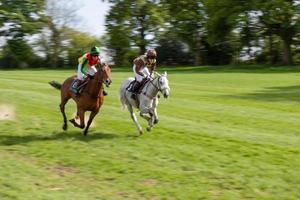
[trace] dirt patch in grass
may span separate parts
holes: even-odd
[[[158,184],[158,180],[152,179],[149,179],[145,180],[142,182],[144,186],[145,185],[150,186],[154,186]]]
[[[72,174],[78,172],[79,170],[75,168],[71,167],[68,167],[60,165],[56,165],[54,166],[50,166],[46,168],[48,170],[55,173],[56,174],[57,174],[62,177],[68,175],[68,174]]]
[[[15,118],[15,107],[11,105],[4,104],[0,104],[0,120],[14,120]]]

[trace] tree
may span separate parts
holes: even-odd
[[[46,59],[50,67],[56,67],[64,65],[64,57],[63,59],[64,52],[70,47],[66,47],[66,41],[70,39],[66,31],[70,25],[79,22],[78,18],[75,13],[78,6],[72,2],[65,0],[58,1],[52,0],[47,0],[47,7],[46,12],[48,16],[47,27],[50,32],[50,35],[46,35],[46,37],[43,37],[41,42],[44,46],[44,50],[46,55]]]
[[[219,60],[216,64],[229,64],[233,57],[235,53],[234,52],[241,50],[234,45],[240,39],[234,32],[238,25],[242,25],[240,22],[242,18],[246,19],[244,26],[244,31],[248,29],[250,25],[247,20],[247,14],[243,16],[242,14],[250,9],[253,0],[225,0],[221,1],[215,0],[204,0],[205,10],[208,19],[206,24],[207,36],[207,41],[211,49],[210,55],[217,58],[216,55],[218,55],[218,60]],[[252,32],[247,32],[242,39],[244,43],[245,42],[249,44],[251,36]]]
[[[191,65],[193,60],[190,53],[188,52],[187,45],[180,41],[174,37],[167,37],[159,40],[158,43],[159,44],[156,49],[158,55],[157,59],[158,63],[166,65]]]
[[[112,52],[112,56],[114,61],[117,66],[123,66],[129,64],[126,60],[127,60],[127,56],[126,55],[130,50],[130,42],[129,38],[125,33],[129,31],[124,29],[126,28],[121,25],[116,25],[112,26],[108,25],[108,29],[107,30],[109,34],[107,41],[107,46]]]
[[[204,6],[202,0],[177,0],[175,4],[173,0],[163,0],[162,2],[163,8],[167,9],[168,13],[165,20],[168,26],[168,30],[172,35],[176,35],[176,38],[181,41],[188,45],[189,49],[189,52],[193,55],[194,59],[194,64],[197,65],[205,63],[203,53],[203,49],[202,40],[205,35],[205,31],[204,27],[206,22],[206,15],[204,11]]]
[[[46,17],[44,16],[45,2],[42,0],[28,0],[24,1],[18,0],[2,0],[0,4],[0,27],[2,27],[0,32],[0,36],[5,36],[7,43],[4,52],[4,60],[9,59],[9,62],[5,62],[9,65],[12,64],[16,67],[22,65],[22,66],[26,65],[27,61],[33,57],[29,56],[24,56],[22,55],[32,51],[28,45],[27,45],[25,37],[33,34],[39,32],[44,25]],[[23,50],[25,52],[19,52]]]
[[[147,46],[151,44],[151,40],[157,36],[159,28],[163,25],[163,14],[162,9],[160,9],[159,1],[155,0],[112,0],[108,1],[113,4],[106,19],[106,24],[110,38],[109,39],[109,46],[114,49],[115,53],[115,58],[120,57],[116,63],[120,64],[126,60],[125,55],[128,50],[132,47],[138,47],[141,54],[145,53]],[[150,37],[152,39],[147,39]]]
[[[13,39],[18,38],[23,38],[27,34],[32,34],[38,32],[43,27],[45,20],[45,16],[43,12],[45,7],[44,0],[28,0],[24,1],[18,0],[2,0],[0,4],[0,25],[1,27],[5,26],[6,28],[1,31],[0,35],[7,37],[12,37]]]
[[[275,35],[279,36],[281,38],[283,46],[283,64],[288,65],[293,64],[293,58],[291,46],[294,42],[296,36],[299,31],[300,21],[299,11],[300,11],[299,7],[300,5],[299,1],[289,0],[276,0],[272,1],[256,1],[256,9],[262,13],[260,17],[260,25],[264,28],[264,32],[270,36]]]
[[[13,40],[8,40],[6,45],[4,46],[3,51],[4,57],[3,61],[3,65],[7,68],[24,67],[30,66],[28,65],[34,64],[37,59],[37,56],[33,53],[32,49],[24,40],[20,39],[17,39]]]
[[[194,65],[205,64],[228,64],[234,60],[240,60],[241,54],[250,56],[253,62],[258,60],[275,64],[279,62],[279,55],[283,55],[283,64],[292,64],[294,52],[299,52],[300,30],[300,0],[274,0],[270,1],[256,0],[177,0],[176,2],[172,0],[109,0],[113,5],[106,19],[109,37],[109,47],[113,49],[115,59],[117,64],[126,62],[128,55],[135,47],[139,47],[142,54],[147,46],[154,45],[162,49],[169,48],[173,48],[169,41],[173,41],[180,48],[181,44],[187,45],[184,50],[193,55]],[[174,61],[173,54],[165,55],[168,59]]]

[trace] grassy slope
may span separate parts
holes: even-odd
[[[44,199],[185,199],[300,199],[300,109],[299,105],[300,97],[299,70],[273,69],[268,68],[251,70],[235,68],[231,69],[225,68],[215,69],[203,68],[177,68],[168,70],[171,90],[171,96],[169,100],[161,99],[159,107],[160,122],[151,134],[147,133],[141,137],[136,137],[137,131],[127,111],[121,111],[118,99],[118,91],[121,81],[132,74],[119,70],[113,70],[113,83],[100,114],[96,117],[95,124],[88,137],[82,136],[81,131],[69,125],[69,129],[66,133],[61,130],[62,118],[58,108],[59,102],[59,92],[46,83],[51,80],[63,81],[72,71],[33,70],[17,71],[0,71],[0,104],[15,106],[17,119],[10,121],[0,121],[0,199]],[[74,103],[69,103],[67,109],[68,117],[74,112]],[[145,128],[146,123],[140,119]]]

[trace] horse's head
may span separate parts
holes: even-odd
[[[108,88],[111,83],[112,83],[111,76],[111,69],[107,64],[101,65],[99,63],[98,68],[99,66],[98,70],[98,74],[99,73],[101,74],[100,78],[103,80],[101,80]]]
[[[164,97],[164,98],[168,98],[168,97],[170,93],[170,89],[167,77],[167,72],[164,72],[164,74],[160,75],[158,79],[158,87],[159,89],[162,93]]]

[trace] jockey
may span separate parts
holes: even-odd
[[[136,80],[130,90],[131,93],[132,91],[132,96],[130,97],[136,100],[136,94],[138,91],[141,85],[141,83],[144,79],[148,79],[151,77],[152,73],[156,68],[156,58],[157,54],[155,50],[153,49],[151,49],[147,51],[145,55],[142,55],[134,59],[133,64],[133,71],[135,75],[135,80]]]
[[[85,53],[85,54],[78,59],[79,65],[78,63],[77,78],[73,83],[71,89],[75,94],[78,94],[80,85],[84,82],[84,80],[88,77],[92,78],[95,74],[97,71],[95,65],[99,63],[104,64],[103,60],[101,60],[99,56],[100,52],[100,48],[95,46],[91,48],[90,52]],[[103,95],[105,96],[108,94],[104,91],[103,90]]]

